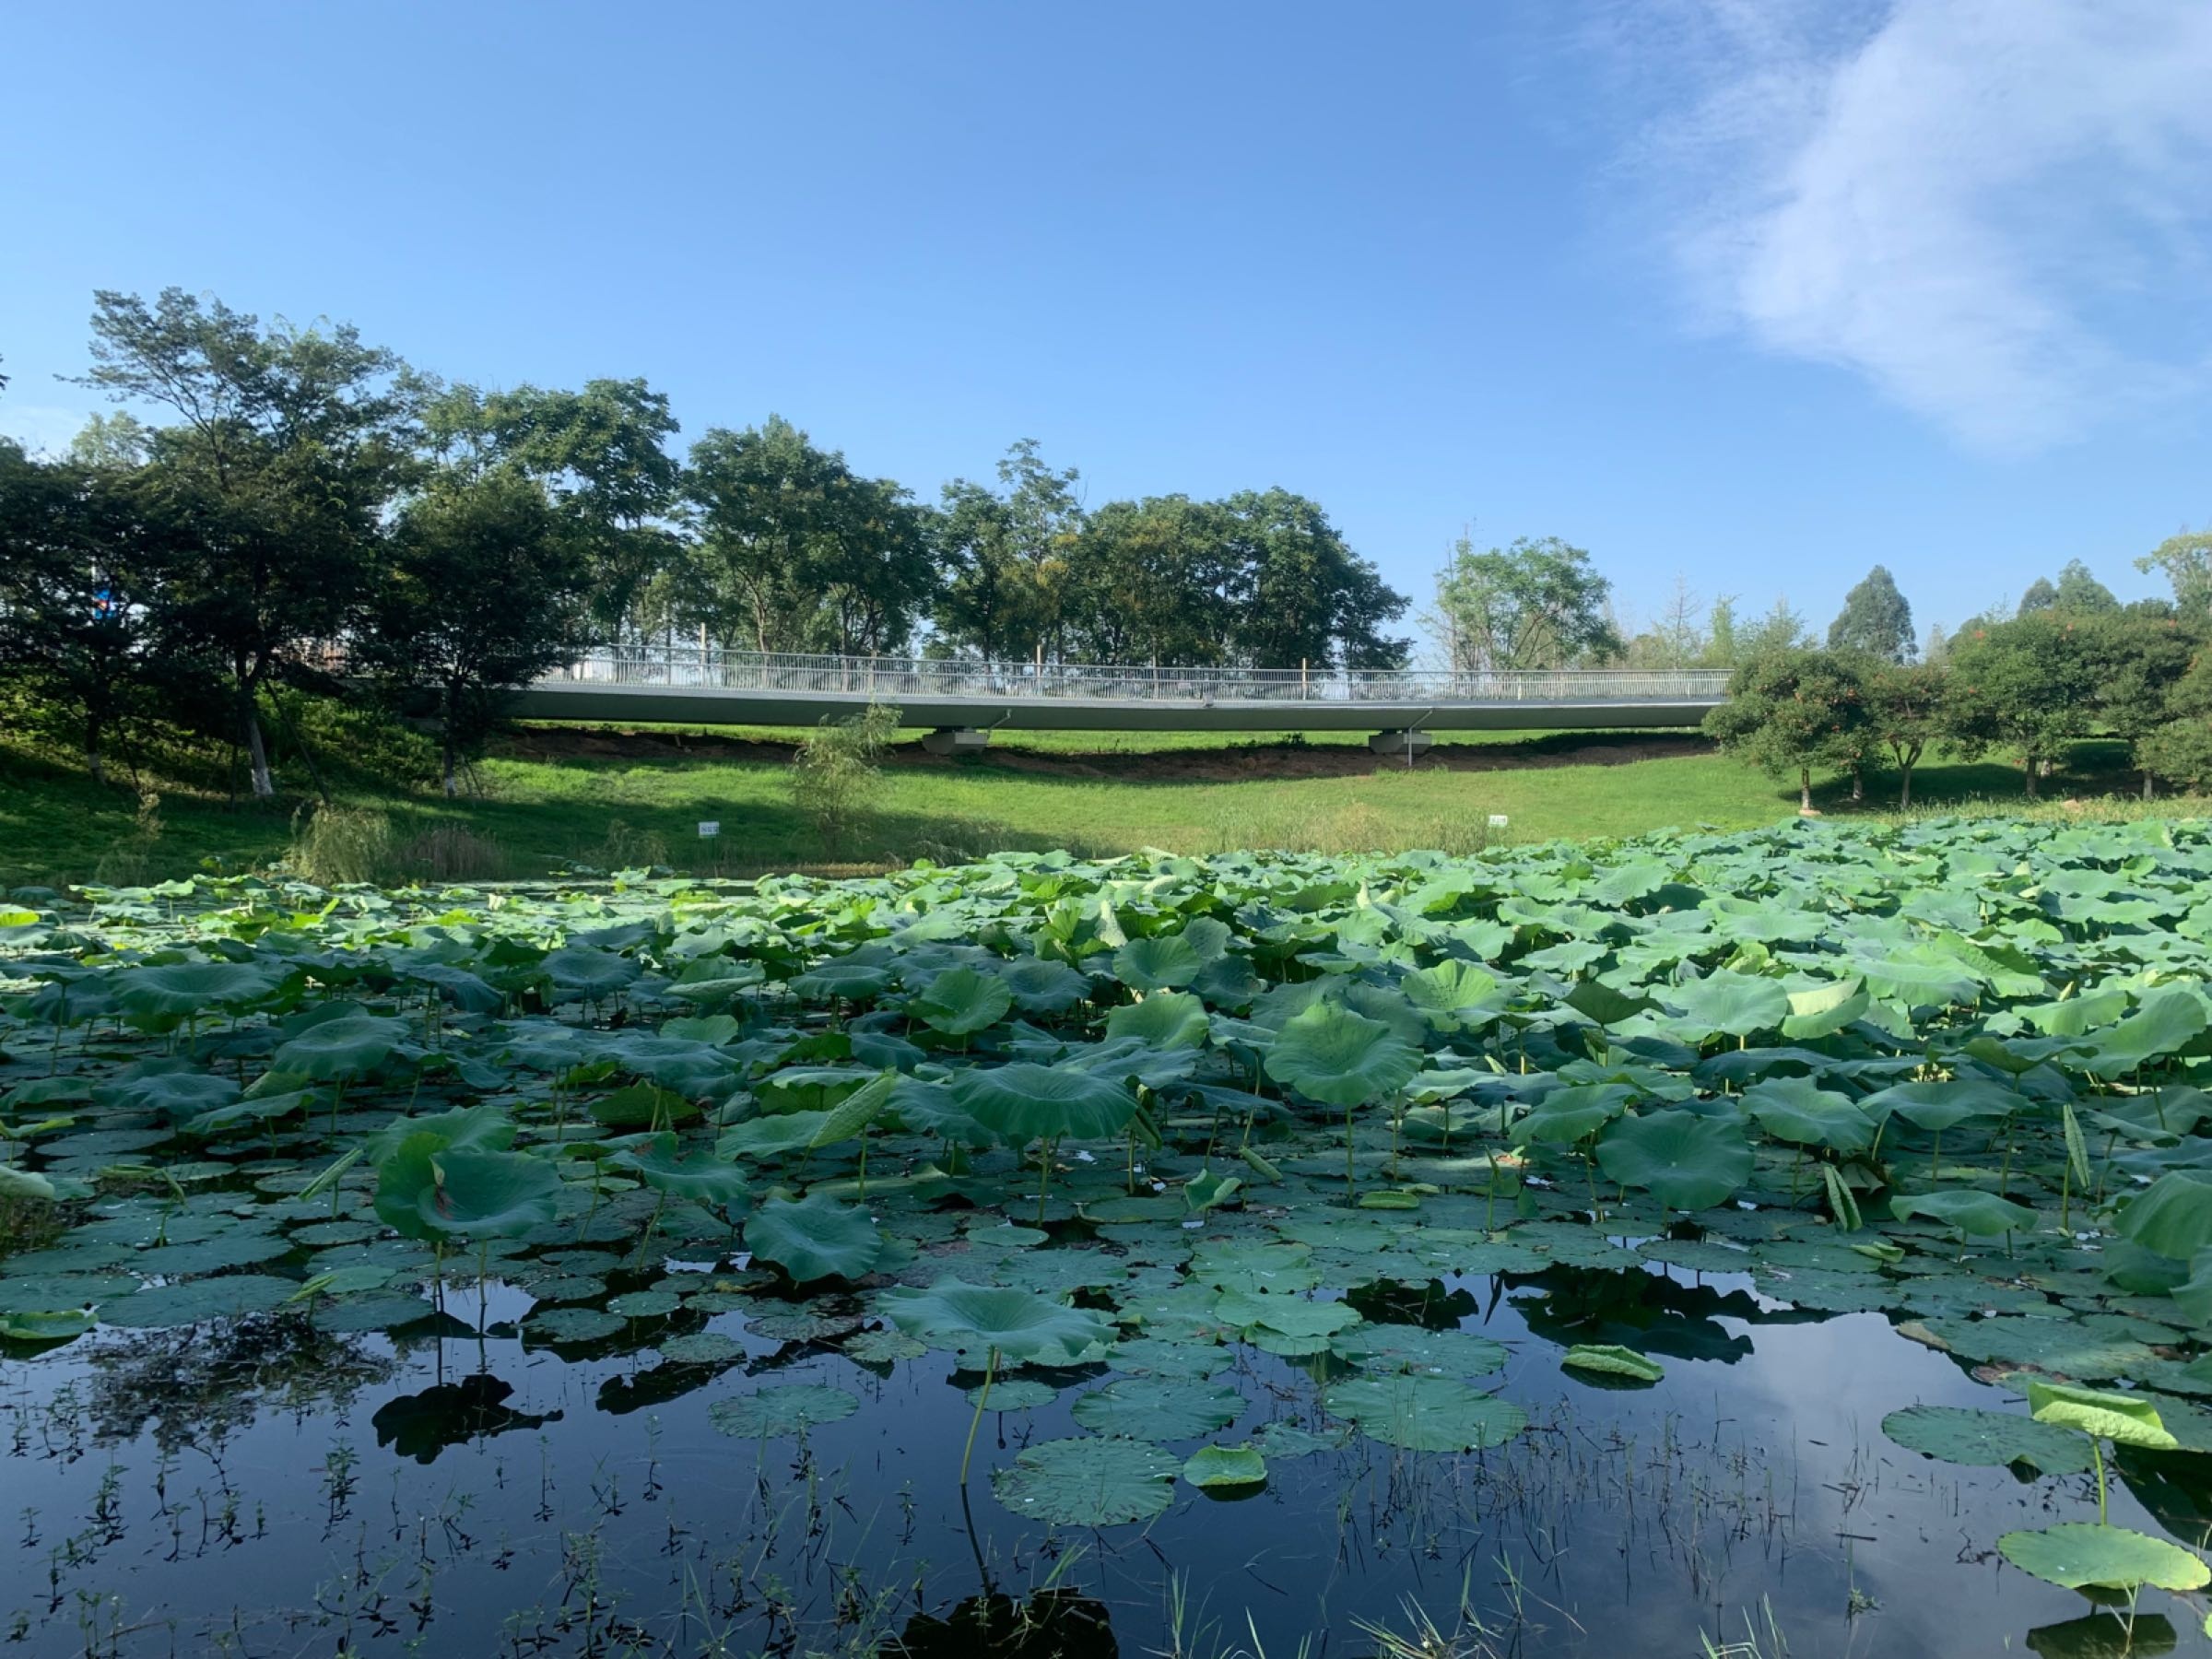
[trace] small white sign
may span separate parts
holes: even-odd
[[[1507,827],[1509,822],[1508,815],[1500,814],[1490,814],[1488,820],[1489,829],[1502,829]]]
[[[702,820],[698,823],[698,836],[702,839],[712,839],[719,837],[721,827],[718,820]]]

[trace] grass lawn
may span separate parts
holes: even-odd
[[[1794,792],[1719,755],[1682,751],[1639,759],[1657,734],[1593,743],[1591,734],[1519,735],[1479,754],[1431,755],[1411,767],[1335,751],[1318,759],[1303,748],[1201,741],[1172,752],[1153,742],[1119,759],[1094,740],[942,761],[904,751],[885,770],[873,829],[841,856],[856,864],[958,859],[1005,847],[1111,853],[1148,846],[1185,852],[1267,845],[1334,852],[1424,845],[1467,852],[1492,839],[1490,815],[1507,818],[1503,840],[1623,836],[1667,826],[1748,827],[1788,816]],[[352,787],[340,799],[388,811],[400,840],[455,828],[496,845],[510,875],[532,876],[565,861],[611,867],[653,861],[688,871],[742,874],[821,864],[830,854],[791,804],[777,751],[741,744],[688,753],[672,743],[594,738],[578,751],[578,734],[523,733],[482,766],[483,797],[456,801]],[[269,863],[291,841],[297,795],[276,807],[241,806],[159,782],[158,825],[143,822],[130,788],[95,785],[66,761],[0,740],[0,885],[90,879],[147,880],[190,871],[212,858],[233,869]],[[2017,769],[1957,763],[1923,766],[1914,783],[1918,807],[2016,811],[2022,804]],[[2131,812],[2118,745],[2083,744],[2071,771],[2046,782],[2047,797],[2113,797],[2097,809]],[[1852,809],[1841,782],[1825,783],[1816,795],[1825,812],[1878,811],[1892,798],[1893,781],[1875,778],[1868,808]],[[700,841],[699,820],[720,820],[720,841]],[[2205,802],[2159,802],[2162,812],[2202,811]]]

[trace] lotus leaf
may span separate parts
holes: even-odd
[[[1699,1116],[1677,1109],[1622,1120],[1611,1126],[1597,1143],[1595,1160],[1610,1181],[1650,1191],[1670,1208],[1697,1211],[1725,1202],[1740,1189],[1751,1173],[1754,1156],[1739,1126],[1730,1119]]]
[[[745,1224],[745,1243],[756,1257],[782,1267],[794,1282],[805,1283],[833,1277],[856,1279],[875,1270],[885,1255],[886,1241],[865,1211],[842,1205],[825,1194],[814,1193],[797,1201],[771,1195],[759,1206]]]

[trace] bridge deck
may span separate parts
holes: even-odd
[[[778,725],[808,724],[853,713],[875,700],[896,706],[909,726],[1028,730],[1206,731],[1580,729],[1692,726],[1722,700],[1727,676],[1711,671],[1559,670],[1500,672],[1253,670],[1016,664],[740,653],[677,648],[626,649],[594,654],[521,691],[515,712],[524,718]]]

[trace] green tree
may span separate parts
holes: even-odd
[[[1316,667],[1374,670],[1403,666],[1412,641],[1382,630],[1405,613],[1408,600],[1384,583],[1373,564],[1357,555],[1318,503],[1286,489],[1239,492],[1221,502],[1232,604],[1231,655],[1241,665],[1264,668]]]
[[[175,656],[205,653],[226,673],[256,797],[275,794],[258,712],[258,692],[276,677],[312,668],[308,658],[342,637],[372,576],[383,512],[416,472],[419,382],[393,352],[364,344],[351,324],[262,327],[255,317],[170,288],[150,306],[137,296],[101,290],[95,297],[88,385],[170,409],[179,420],[154,432],[147,472],[165,522],[188,527],[197,556],[172,571],[164,649]]]
[[[761,651],[825,651],[846,654],[892,654],[904,649],[937,583],[929,520],[898,484],[856,476],[839,453],[821,451],[792,423],[772,415],[762,426],[736,432],[711,428],[692,448],[685,486],[699,535],[683,576],[682,613],[697,618],[724,647],[741,641]]]
[[[2078,559],[2068,562],[2062,570],[2054,592],[2054,606],[2061,612],[2077,616],[2116,615],[2122,608],[2117,597]]]
[[[677,537],[665,521],[678,502],[683,470],[665,444],[680,429],[666,397],[642,379],[588,381],[580,391],[524,385],[491,393],[456,384],[430,401],[425,412],[431,443],[448,464],[473,467],[511,466],[541,482],[549,496],[571,520],[588,579],[588,611],[601,638],[611,638],[636,622],[634,608],[648,584],[676,556]]]
[[[1056,472],[1044,463],[1035,439],[1015,442],[998,464],[999,490],[959,478],[944,486],[937,544],[948,569],[935,617],[949,644],[994,662],[1027,655],[1039,666],[1062,653],[1074,555],[1085,520],[1075,489],[1080,475],[1073,468]]]
[[[1867,732],[1864,688],[1849,662],[1829,652],[1799,648],[1768,652],[1743,664],[1731,677],[1726,700],[1707,715],[1703,729],[1727,751],[1777,778],[1795,777],[1800,792],[1800,811],[1812,812],[1811,780],[1815,768],[1848,764]]]
[[[1735,599],[1734,595],[1724,595],[1713,602],[1707,618],[1707,642],[1699,665],[1711,668],[1735,667],[1740,659],[1741,650],[1735,614]]]
[[[2058,588],[2048,578],[2037,577],[2023,593],[2018,606],[2018,614],[2025,616],[2054,607],[2058,602]]]
[[[1228,659],[1237,622],[1232,591],[1238,575],[1228,515],[1218,504],[1175,496],[1107,503],[1088,514],[1076,547],[1070,625],[1071,649],[1088,662],[1156,665],[1213,665]]]
[[[461,764],[479,754],[509,695],[578,652],[589,637],[584,568],[577,554],[575,521],[548,501],[540,484],[512,467],[495,467],[479,473],[448,469],[406,504],[391,529],[389,557],[371,604],[358,655],[403,702],[410,692],[428,692],[441,728],[443,792],[457,794]]]
[[[2194,794],[2212,789],[2212,650],[2199,649],[2169,694],[2164,722],[2145,735],[2137,749],[2137,761],[2148,776],[2156,776]]]
[[[1827,643],[1830,650],[1853,652],[1890,662],[1910,661],[1916,649],[1910,606],[1884,565],[1876,565],[1863,581],[1848,592],[1843,607],[1828,629]]]
[[[1898,808],[1901,811],[1911,806],[1912,776],[1928,746],[1939,735],[1947,675],[1939,663],[1900,664],[1870,658],[1861,672],[1866,729],[1872,739],[1884,747],[1899,777]]]
[[[1606,613],[1611,581],[1597,572],[1588,553],[1555,536],[1533,539],[1524,536],[1505,547],[1478,551],[1463,536],[1438,582],[1435,629],[1443,639],[1453,669],[1472,672],[1538,669],[1608,660],[1620,654],[1624,645]]]
[[[2088,677],[2095,688],[2097,723],[2105,732],[2128,743],[2131,760],[2140,772],[2144,799],[2151,798],[2157,769],[2147,759],[2147,747],[2154,735],[2175,718],[2171,701],[2195,654],[2202,635],[2173,618],[2124,613],[2115,606],[2112,611],[2075,615],[2074,635],[2088,660]]]
[[[156,666],[151,652],[162,623],[166,569],[176,554],[171,527],[145,510],[157,501],[124,471],[29,459],[18,445],[0,440],[0,675],[76,721],[88,770],[94,782],[105,782],[107,750],[125,714],[140,703]]]
[[[2212,530],[2179,533],[2136,560],[2137,571],[2147,572],[2157,569],[2167,576],[2176,606],[2184,617],[2194,620],[2212,615]]]
[[[1948,661],[1950,683],[1943,706],[1944,735],[1968,759],[1994,748],[2015,755],[2022,765],[2027,795],[2034,799],[2042,769],[2062,759],[2073,742],[2085,735],[2096,705],[2098,664],[2088,631],[2053,611],[2043,611],[1955,635]]]

